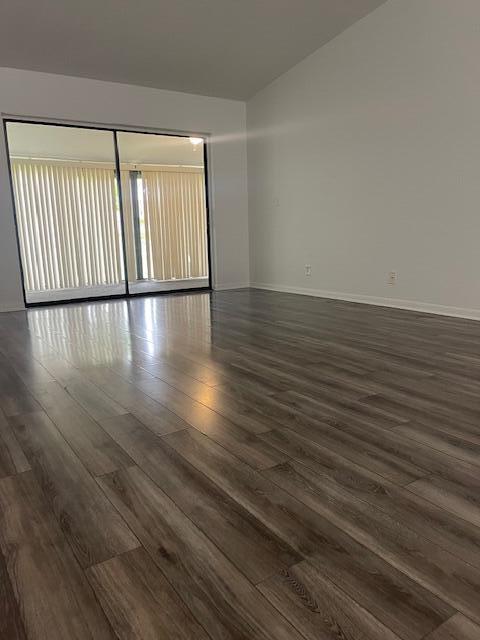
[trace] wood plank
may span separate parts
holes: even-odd
[[[27,638],[31,640],[113,640],[114,636],[84,575],[74,557],[47,505],[31,471],[17,476],[0,480],[0,548],[5,557],[8,572],[16,598],[19,602]],[[16,636],[1,636],[9,640]]]
[[[0,357],[0,408],[7,417],[14,416],[26,412],[38,410],[39,406],[11,365],[8,359],[4,357]]]
[[[448,512],[400,487],[380,476],[316,443],[311,442],[288,430],[284,430],[280,433],[274,432],[265,435],[273,445],[275,441],[286,453],[340,488],[346,490],[360,501],[366,501],[399,520],[403,521],[405,525],[461,558],[480,568],[480,529],[453,516]]]
[[[106,367],[97,367],[84,369],[85,373],[111,397],[122,404],[133,415],[154,433],[160,435],[171,433],[189,427],[187,423],[174,413],[158,402],[143,392],[133,384],[124,379],[111,369]],[[140,379],[136,378],[135,383]]]
[[[0,478],[30,470],[30,466],[3,412],[0,409]]]
[[[431,475],[427,478],[416,481],[408,485],[408,490],[445,509],[480,528],[480,498],[479,487],[476,491],[466,492],[464,488],[451,481]],[[478,479],[480,485],[480,476]]]
[[[360,400],[358,404],[388,412],[411,423],[423,425],[441,433],[468,441],[478,445],[480,441],[480,433],[478,427],[479,418],[472,417],[467,419],[461,411],[445,413],[439,401],[436,411],[432,411],[430,406],[426,407],[411,406],[406,402],[406,398],[395,398],[393,393],[385,393],[366,397]],[[441,396],[441,390],[438,395]]]
[[[312,359],[308,359],[303,352],[284,354],[274,353],[266,347],[254,349],[244,346],[240,346],[235,349],[242,354],[248,354],[253,362],[261,356],[262,361],[277,369],[283,370],[284,368],[300,377],[306,376],[311,381],[326,381],[345,384],[352,387],[363,394],[373,392],[374,384],[365,379],[365,374],[372,370],[363,363],[353,363],[333,354],[323,355],[317,355]],[[290,388],[291,384],[286,386]]]
[[[478,622],[480,618],[480,610],[478,606],[478,595],[480,588],[480,571],[427,539],[408,529],[402,521],[393,518],[365,502],[358,502],[356,498],[310,470],[300,463],[290,462],[263,473],[310,508],[328,519],[343,531],[459,611]]]
[[[158,369],[155,375],[165,383],[213,410],[240,427],[252,433],[262,433],[272,428],[275,424],[269,417],[255,411],[248,401],[224,393],[218,385],[214,386],[207,385],[184,373],[166,365],[164,369]],[[242,388],[249,387],[248,372],[243,377],[240,384]],[[218,382],[228,382],[227,372]],[[158,388],[158,384],[151,380],[149,387]],[[238,383],[239,374],[237,373],[236,378]],[[231,364],[226,371],[230,372]],[[279,390],[272,390],[271,393],[275,393]],[[254,372],[249,376],[254,378]],[[262,390],[266,387],[262,384]],[[145,384],[145,391],[148,385]]]
[[[280,370],[276,364],[265,363],[262,359],[257,356],[249,361],[245,359],[235,363],[238,368],[246,373],[262,373],[275,384],[282,385],[287,389],[304,393],[312,393],[317,398],[329,399],[334,398],[347,402],[355,400],[375,392],[375,386],[371,383],[367,386],[366,382],[359,384],[346,384],[341,381],[332,379],[326,376],[316,375],[314,370],[299,366],[295,367],[289,361]]]
[[[301,422],[294,423],[288,431],[284,428],[274,430],[262,438],[286,453],[290,446],[283,442],[288,434],[294,433],[305,442],[324,447],[351,461],[371,470],[401,486],[428,475],[428,471],[415,464],[409,456],[397,455],[392,447],[388,451],[384,445],[378,442],[379,438],[370,434],[368,429],[356,429],[350,425],[340,425],[336,426],[316,420],[309,419]],[[281,426],[288,425],[287,421]],[[294,436],[290,435],[290,439]]]
[[[399,452],[386,450],[379,438],[369,436],[369,431],[378,423],[377,418],[373,421],[358,414],[354,410],[338,412],[333,410],[324,412],[317,404],[314,408],[314,417],[305,414],[295,406],[288,405],[277,397],[255,396],[251,393],[252,403],[257,410],[268,413],[280,426],[289,428],[313,441],[318,441],[328,445],[331,449],[348,458],[356,461],[399,484],[407,484],[415,479],[426,475],[426,471],[412,461],[410,453],[401,456],[402,448],[399,448]],[[381,419],[380,424],[391,426],[391,421]]]
[[[263,583],[258,587],[262,594],[272,602],[282,614],[287,616],[302,633],[307,640],[335,640],[340,637],[350,640],[400,640],[400,637],[387,628],[368,611],[347,596],[331,582],[323,577],[321,573],[306,561]]]
[[[275,639],[294,640],[300,637],[291,626],[268,605],[249,582],[217,548],[139,468],[130,468],[99,480],[113,501],[156,563],[208,633],[211,638],[221,640],[243,637],[258,640]]]
[[[480,627],[461,614],[456,614],[437,629],[427,636],[424,640],[478,640],[480,637]]]
[[[480,415],[480,404],[475,393],[467,392],[459,384],[453,392],[451,383],[445,382],[435,375],[430,376],[419,381],[392,372],[380,371],[369,375],[367,379],[381,382],[378,389],[388,397],[393,398],[398,402],[405,394],[409,395],[413,393],[415,397],[428,402],[433,402],[441,407],[448,407],[456,411],[459,417],[464,408]]]
[[[410,423],[397,427],[397,432],[413,440],[426,444],[432,448],[474,465],[480,466],[480,443],[476,444],[419,423]]]
[[[284,394],[275,396],[277,399],[288,407],[293,408],[306,415],[321,420],[327,417],[343,419],[355,418],[362,421],[366,424],[373,424],[379,426],[395,428],[407,422],[408,419],[395,413],[383,408],[368,404],[360,399],[356,401],[346,401],[336,400],[334,397],[326,399],[319,398],[315,396],[313,397],[294,391],[289,391]]]
[[[12,393],[0,393],[0,408],[7,417],[12,417],[25,413],[37,411],[41,409],[40,405],[36,401],[31,394],[25,391],[24,392]]]
[[[26,640],[26,635],[18,604],[9,578],[4,557],[0,550],[0,638],[7,640]],[[0,541],[2,538],[2,534],[0,529]],[[0,549],[3,547],[0,542]],[[2,523],[1,516],[0,523]]]
[[[170,407],[172,411],[178,410],[179,415],[185,414],[185,419],[193,416],[195,411],[199,412],[205,406],[209,411],[204,410],[205,416],[214,416],[219,413],[224,419],[225,423],[234,425],[247,432],[255,434],[267,431],[272,427],[260,415],[257,419],[254,414],[250,415],[244,404],[235,402],[221,392],[218,387],[212,387],[196,382],[188,385],[183,384],[181,390],[158,379],[150,381],[142,381],[138,385],[143,391],[165,405]]]
[[[144,640],[189,640],[193,639],[207,640],[208,636],[183,604],[177,594],[143,549],[137,549],[90,567],[87,571],[87,575],[117,636],[121,640],[140,638]]]
[[[460,460],[401,434],[395,429],[388,429],[371,424],[362,425],[358,423],[354,417],[350,417],[348,420],[326,419],[327,424],[334,426],[338,429],[364,441],[375,453],[375,457],[383,461],[387,465],[397,465],[399,459],[402,464],[410,465],[410,473],[420,478],[433,474],[459,484],[466,490],[471,489],[475,491],[480,487],[477,466]],[[297,433],[309,439],[315,439],[315,430],[304,430],[296,429]],[[372,465],[363,465],[373,470]],[[378,471],[380,475],[388,476]]]
[[[374,615],[378,620],[405,640],[418,640],[454,612],[453,608],[375,554],[370,552],[361,545],[341,535],[342,546],[320,548],[316,554],[308,558],[308,564],[313,567],[326,579],[333,583],[359,605]]]
[[[0,352],[4,357],[0,359],[0,368],[8,366],[29,390],[34,387],[54,379],[51,375],[35,358],[36,351],[31,345],[25,346],[25,341],[18,341],[11,334],[8,338],[0,340]]]
[[[132,465],[131,459],[77,403],[61,386],[57,381],[43,386],[41,390],[36,390],[36,397],[44,410],[55,424],[58,429],[89,471],[94,475],[99,475],[110,472],[124,466]]]
[[[396,467],[398,459],[411,466],[411,472],[417,470],[417,475],[422,477],[435,476],[445,482],[445,491],[431,491],[428,499],[448,511],[460,514],[460,511],[452,510],[456,503],[449,498],[451,493],[459,496],[458,509],[462,509],[463,517],[468,520],[473,516],[480,489],[480,477],[477,466],[452,457],[440,451],[431,448],[427,445],[397,433],[393,430],[387,430],[370,424],[367,428],[356,424],[355,420],[351,418],[347,421],[334,421],[335,426],[339,429],[362,439],[375,454],[375,459],[388,467],[392,465]],[[296,428],[296,434],[322,444],[327,444],[324,440],[318,437],[315,430],[305,427],[301,429]],[[366,467],[388,478],[389,475],[382,472],[381,468],[364,463],[360,456],[354,461],[361,463]],[[415,480],[413,484],[407,484],[408,488],[416,486]],[[473,511],[467,508],[468,504],[472,507]],[[472,515],[466,517],[467,512]]]
[[[316,529],[316,518],[312,523],[311,514],[299,503],[280,491],[257,472],[238,460],[234,456],[202,434],[192,429],[164,436],[164,440],[193,466],[205,475],[223,491],[294,549],[303,556],[314,553],[325,539]]]
[[[152,382],[141,382],[138,386],[149,395],[175,413],[193,427],[217,442],[253,468],[267,468],[286,460],[286,456],[280,453],[272,447],[256,438],[252,433],[228,420],[206,406],[194,400],[159,380]]]
[[[139,546],[138,541],[103,494],[94,480],[88,473],[46,414],[38,412],[14,418],[12,425],[37,478],[65,536],[71,545],[80,564],[85,567]]]
[[[107,369],[128,382],[133,383],[142,380],[148,380],[152,379],[153,375],[127,358],[121,359],[120,358],[108,363],[108,367],[106,364],[99,364],[94,368],[91,366],[81,370],[94,384],[99,384],[96,379],[92,378],[91,375],[92,369]]]
[[[143,368],[154,376],[159,372],[163,371],[166,364],[171,366],[210,386],[216,386],[219,382],[218,372],[206,365],[185,356],[178,352],[168,354],[164,354],[162,358],[154,362],[142,364]]]
[[[71,397],[75,399],[92,418],[97,421],[106,418],[127,413],[127,409],[122,406],[113,400],[97,387],[86,380],[77,380],[76,379],[67,383],[64,388]]]
[[[83,408],[85,412],[95,420],[99,420],[117,415],[121,415],[128,412],[126,409],[116,402],[106,394],[97,386],[91,382],[82,372],[67,361],[61,358],[49,358],[42,361],[47,370],[54,376],[56,381],[60,383],[65,391]]]
[[[187,462],[169,446],[146,430],[133,416],[125,416],[118,419],[104,421],[103,425],[136,462],[175,503],[223,552],[252,582],[256,583],[284,568],[299,561],[302,557],[234,500],[229,497],[204,475]]]
[[[389,565],[370,553],[323,518],[319,518],[312,512],[253,472],[246,472],[240,465],[236,466],[219,448],[194,432],[189,433],[195,442],[189,442],[187,431],[166,437],[169,442],[194,464],[211,477],[269,527],[290,542],[293,546],[301,544],[299,548],[307,552],[310,558],[314,557],[329,578],[340,583],[340,587],[370,610],[382,615],[388,625],[398,627],[404,634],[412,619],[416,619],[416,627],[425,633],[433,628],[453,610],[423,589]],[[312,532],[308,548],[305,542],[299,543],[300,523]],[[290,518],[298,520],[299,524],[293,534]],[[378,583],[368,579],[371,575],[378,576]]]

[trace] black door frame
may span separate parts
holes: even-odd
[[[208,142],[208,134],[177,132],[165,132],[132,127],[132,128],[113,127],[108,125],[103,126],[98,124],[92,125],[67,122],[19,118],[11,116],[2,118],[11,196],[20,269],[23,299],[26,308],[99,301],[115,299],[124,299],[149,296],[169,295],[212,291],[212,247],[210,210],[208,154],[207,150]],[[112,133],[114,147],[115,169],[119,201],[122,246],[125,278],[125,293],[48,301],[36,302],[27,302],[17,214],[7,128],[8,123],[17,123],[64,127],[82,129],[107,131]],[[135,133],[147,135],[152,135],[189,138],[194,136],[203,138],[203,151],[207,244],[208,282],[208,286],[202,287],[133,293],[129,291],[124,213],[123,208],[123,195],[121,185],[120,163],[117,133]]]

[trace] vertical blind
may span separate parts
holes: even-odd
[[[121,282],[123,275],[123,263],[119,217],[117,211],[117,188],[114,169],[36,161],[12,160],[12,173],[26,291],[40,291],[70,288],[80,288]]]
[[[205,188],[203,170],[186,170],[182,171],[165,169],[159,171],[147,170],[142,172],[144,195],[145,236],[147,259],[148,278],[162,280],[208,277],[208,260],[206,230]]]
[[[12,174],[26,291],[44,291],[69,288],[81,288],[119,283],[124,279],[124,272],[120,218],[115,171],[113,167],[86,164],[12,159]],[[135,241],[130,171],[121,169],[122,196],[125,219],[126,259],[130,280],[136,280],[136,253],[142,246],[146,254],[144,278],[159,280],[186,279],[208,276],[208,258],[204,174],[203,169],[162,168],[157,170],[142,167],[139,173],[143,190],[142,214],[143,234],[142,243]]]

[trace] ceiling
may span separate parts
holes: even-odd
[[[113,163],[115,158],[113,136],[111,132],[92,129],[9,122],[7,127],[9,150],[12,157],[40,158]],[[187,137],[118,132],[119,160],[130,164],[154,164],[203,166],[203,144],[193,145]]]
[[[385,0],[169,0],[0,0],[0,66],[35,70],[243,100],[247,99],[274,79],[359,19],[382,4]]]

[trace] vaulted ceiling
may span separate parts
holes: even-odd
[[[384,0],[63,0],[0,0],[0,66],[28,69],[244,100],[368,13],[382,4]]]

